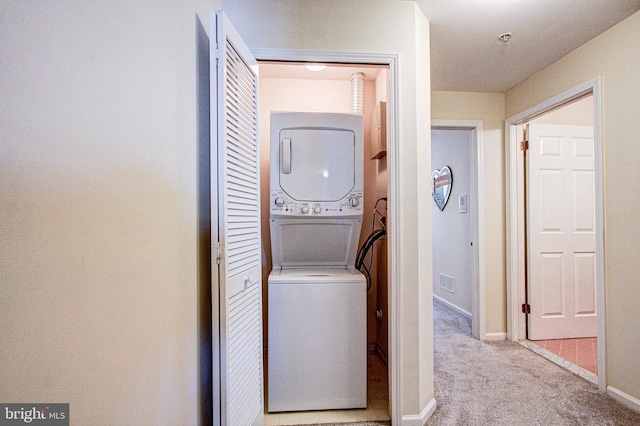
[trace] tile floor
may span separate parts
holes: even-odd
[[[535,344],[551,352],[556,354],[572,363],[597,375],[597,338],[581,338],[579,339],[569,339],[547,340],[531,341]]]
[[[265,414],[265,426],[270,426],[333,423],[342,423],[372,421],[390,421],[388,410],[389,401],[388,394],[388,382],[387,373],[379,359],[374,354],[369,354],[367,370],[368,377],[367,390],[368,403],[366,409],[348,410],[336,410],[316,411],[294,412]]]

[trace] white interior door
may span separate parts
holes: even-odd
[[[531,124],[528,128],[529,149],[527,153],[528,268],[529,340],[589,337],[597,337],[596,286],[596,269],[594,140],[592,127]]]
[[[217,194],[212,194],[212,228],[217,223],[219,249],[213,251],[218,272],[219,351],[219,384],[213,398],[219,397],[220,414],[216,414],[214,405],[214,419],[224,425],[262,425],[264,420],[262,346],[262,316],[261,239],[260,220],[257,97],[257,63],[236,31],[222,12],[213,12],[211,16],[211,41],[210,59],[211,81],[211,156],[218,161],[211,166],[212,190],[217,189]]]

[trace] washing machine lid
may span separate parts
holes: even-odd
[[[355,268],[339,267],[294,267],[276,270],[276,274],[281,277],[289,277],[293,276],[298,277],[319,278],[328,277],[351,277],[358,276],[361,272],[355,272]]]
[[[272,218],[270,223],[272,254],[272,262],[274,268],[326,266],[347,267],[354,266],[362,221],[361,217],[352,218]]]
[[[289,285],[312,284],[316,285],[337,284],[359,285],[366,286],[366,277],[354,267],[292,267],[288,268],[274,268],[268,276],[268,285]]]

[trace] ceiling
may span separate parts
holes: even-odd
[[[415,0],[430,22],[431,66],[431,90],[443,91],[505,92],[631,15],[640,9],[640,0]],[[264,77],[324,79],[349,79],[352,72],[363,72],[367,80],[375,79],[380,67],[360,67],[331,65],[321,72],[310,71],[299,65],[260,62],[260,74]],[[507,32],[513,34],[506,43],[499,40],[500,35]]]
[[[431,90],[450,91],[469,91],[504,92],[556,61],[639,10],[640,0],[415,0],[430,22],[431,46]],[[507,31],[513,35],[507,43],[498,40],[499,36]]]

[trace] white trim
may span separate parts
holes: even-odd
[[[485,210],[484,197],[480,195],[480,190],[484,188],[484,154],[483,131],[483,120],[445,120],[433,119],[431,123],[432,128],[447,129],[470,129],[472,133],[471,151],[472,153],[470,174],[471,178],[471,191],[473,217],[474,261],[474,267],[472,289],[472,335],[479,340],[486,340],[486,269],[485,246]]]
[[[608,386],[606,389],[607,394],[615,400],[634,411],[640,412],[640,400],[612,386]]]
[[[436,410],[437,406],[435,398],[432,398],[429,402],[423,409],[420,414],[414,415],[406,415],[402,416],[402,426],[421,426],[425,425],[427,421]],[[393,422],[390,424],[394,424]]]
[[[503,341],[507,340],[507,333],[505,332],[495,332],[493,333],[486,333],[485,337],[485,341],[490,342]]]
[[[391,66],[393,63],[397,73],[398,54],[392,54],[366,53],[355,52],[333,51],[322,51],[304,50],[286,49],[252,48],[251,51],[257,60],[285,61],[294,62],[328,62],[346,64],[362,64]],[[395,85],[397,89],[397,81]]]
[[[603,391],[607,388],[606,375],[606,314],[605,295],[604,234],[604,191],[603,187],[604,183],[603,166],[604,161],[603,152],[602,90],[601,76],[594,80],[592,91],[594,102],[594,127],[596,168],[595,172],[596,212],[596,266],[598,325],[598,345],[597,349],[598,363],[597,367],[598,371],[598,385],[600,390]]]
[[[526,336],[525,323],[525,315],[521,313],[520,306],[525,301],[524,288],[524,210],[522,189],[524,180],[522,166],[522,154],[518,148],[518,137],[517,127],[532,119],[588,94],[593,94],[594,112],[595,175],[596,209],[596,282],[598,322],[598,386],[601,391],[606,391],[605,289],[604,266],[604,231],[603,190],[602,111],[601,107],[602,97],[602,78],[598,76],[507,119],[505,123],[506,184],[507,198],[507,237],[507,330],[509,339],[515,341],[524,340]]]
[[[507,123],[512,124],[522,124],[547,113],[591,93],[595,86],[599,85],[600,77],[597,77],[568,90],[542,102],[526,110],[507,119]]]
[[[523,184],[522,155],[513,141],[517,141],[517,127],[506,121],[505,126],[505,141],[507,145],[505,149],[506,205],[506,273],[507,285],[507,338],[513,341],[518,341],[525,338],[525,321],[520,321],[521,313],[516,309],[524,302],[524,298],[520,299],[521,295],[519,288],[524,281],[524,248],[520,229],[524,225],[520,223],[519,208],[524,209],[519,198],[523,196],[519,190]]]
[[[433,294],[434,303],[439,303],[445,306],[446,306],[462,315],[470,320],[472,320],[472,314],[459,307],[448,301],[447,300],[440,297],[435,294]]]
[[[390,268],[388,281],[389,289],[389,390],[390,416],[392,424],[400,424],[402,409],[402,378],[401,351],[402,343],[400,316],[402,311],[400,277],[400,248],[399,239],[395,237],[396,230],[400,229],[399,218],[400,218],[399,203],[393,201],[400,199],[399,164],[399,107],[398,96],[399,92],[398,73],[399,56],[395,54],[385,54],[348,52],[258,48],[251,50],[256,60],[312,62],[326,62],[352,64],[374,64],[385,65],[389,67],[389,78],[387,111],[389,120],[387,157],[388,171],[388,217],[387,215],[389,250],[388,255]]]

